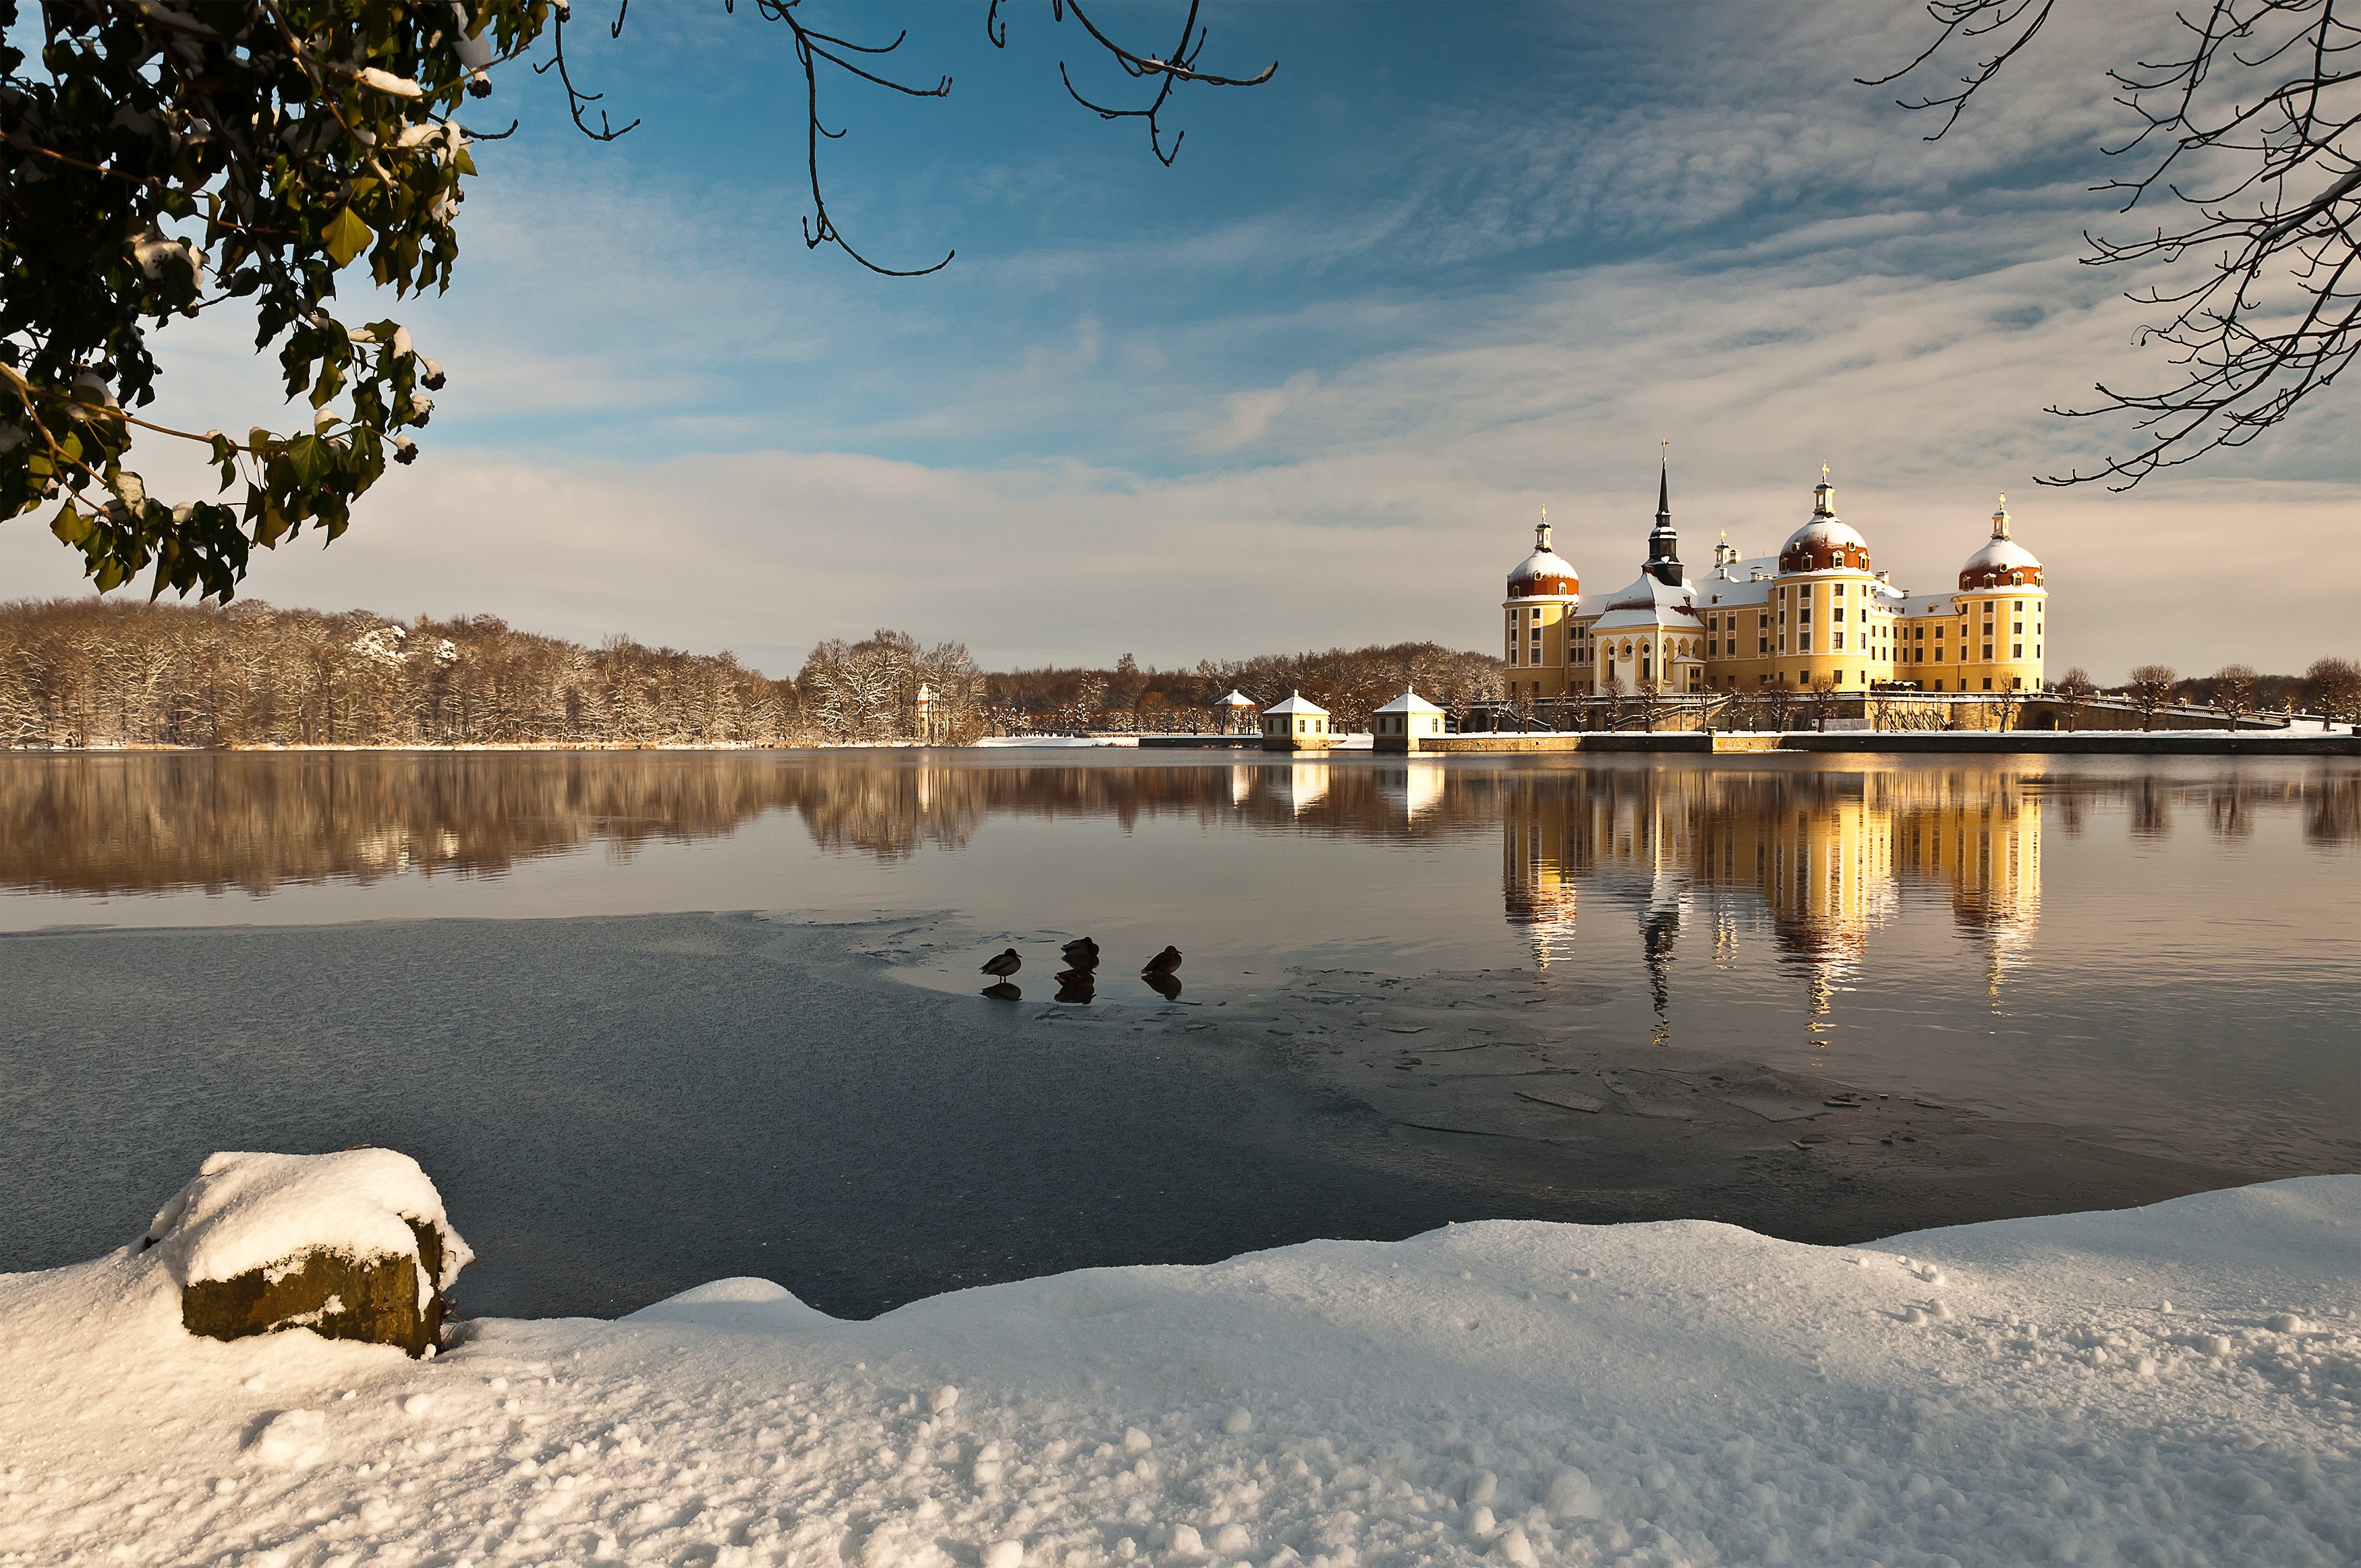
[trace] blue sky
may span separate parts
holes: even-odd
[[[637,0],[620,42],[578,27],[570,55],[637,131],[596,146],[567,126],[553,82],[508,67],[478,115],[523,128],[479,151],[450,295],[391,307],[451,375],[421,462],[381,486],[345,542],[259,556],[247,592],[275,603],[478,614],[591,641],[616,630],[791,673],[814,640],[890,625],[968,643],[985,662],[1159,662],[1414,637],[1488,648],[1501,582],[1543,503],[1591,594],[1620,586],[1643,551],[1659,439],[1672,440],[1676,508],[1694,563],[1719,533],[1764,553],[1805,515],[1820,463],[1833,465],[1841,509],[1905,586],[1938,586],[1979,543],[1999,488],[2054,579],[2054,653],[2109,678],[2141,660],[2294,667],[2350,641],[2340,545],[2361,502],[2361,472],[2326,405],[2269,442],[2128,496],[2035,489],[2032,477],[2125,445],[2124,430],[2043,416],[2100,378],[2140,378],[2123,281],[2076,265],[2106,140],[2123,130],[2101,68],[2161,24],[2147,2],[2086,7],[1947,141],[1852,80],[1907,58],[1923,37],[1916,11],[1863,5],[1208,5],[1209,68],[1280,68],[1268,86],[1178,95],[1179,163],[1158,166],[1137,123],[1104,124],[1065,99],[1060,59],[1112,94],[1126,91],[1045,4],[1009,6],[1009,49],[987,46],[980,4],[814,5],[864,39],[908,26],[907,74],[956,79],[948,101],[918,103],[824,77],[823,104],[851,135],[823,152],[832,211],[870,255],[904,264],[960,253],[934,278],[882,280],[803,244],[801,89],[783,27],[688,0]],[[183,330],[167,411],[227,428],[277,414],[274,389],[231,323]],[[79,591],[70,558],[22,526],[0,533],[8,594]],[[1093,12],[1141,44],[1165,48],[1181,8],[1144,0]]]

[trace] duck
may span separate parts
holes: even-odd
[[[1022,960],[1016,950],[1012,947],[980,966],[980,972],[998,978],[1004,978],[1012,975],[1020,969]]]
[[[1176,947],[1168,946],[1143,965],[1142,973],[1148,976],[1170,975],[1180,967],[1183,955]]]
[[[1070,968],[1073,970],[1088,970],[1095,968],[1100,959],[1100,950],[1094,940],[1087,937],[1064,943],[1061,952]]]
[[[1092,971],[1082,970],[1070,970],[1060,974],[1055,978],[1059,987],[1055,999],[1058,1003],[1074,1004],[1088,1003],[1094,1000],[1094,976]]]

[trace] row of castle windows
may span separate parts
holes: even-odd
[[[1890,615],[1882,615],[1877,624],[1863,626],[1860,648],[1875,651],[1890,663],[1925,663],[1926,650],[1897,653],[1884,640],[1894,636]],[[1521,616],[1530,624],[1531,651],[1523,663],[1542,664],[1542,612],[1537,609],[1510,610],[1508,661],[1512,666],[1521,663],[1516,633]],[[1707,640],[1704,652],[1707,657],[1741,657],[1738,639],[1719,634],[1738,630],[1741,617],[1733,612],[1706,617],[1708,630],[1717,634]],[[1811,588],[1805,585],[1795,606],[1796,652],[1813,652]],[[1768,610],[1756,613],[1756,655],[1772,652]],[[1569,663],[1586,663],[1582,628],[1570,625]],[[1790,587],[1781,587],[1780,652],[1786,649]],[[2026,600],[2012,600],[2011,635],[2020,640],[2024,634]],[[1984,601],[1982,630],[1986,639],[1994,637],[1997,600]],[[1967,661],[1968,612],[1960,613],[1960,661]],[[1936,622],[1935,663],[1947,662],[1940,641],[1947,626]],[[1843,651],[1847,646],[1845,630],[1832,630],[1830,652]],[[1695,656],[1695,642],[1685,641],[1673,647],[1675,657]],[[1902,634],[1923,642],[1928,627],[1924,622]],[[1846,621],[1845,605],[1829,606],[1833,620]],[[1614,648],[1598,648],[1597,658],[1609,661],[1618,655]],[[1634,648],[1628,640],[1621,646],[1619,656],[1628,663]],[[2023,641],[2012,641],[2011,659],[2023,659]],[[1853,619],[1866,624],[1872,620],[1868,607],[1863,606]],[[1831,598],[1844,598],[1844,584],[1829,585]],[[1992,660],[1993,642],[1982,644],[1982,659]],[[2041,643],[2036,641],[2034,658],[2041,658]],[[2036,606],[2036,633],[2039,632],[2039,607]]]

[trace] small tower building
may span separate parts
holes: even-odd
[[[1257,706],[1254,700],[1234,688],[1220,703],[1224,734],[1250,732],[1253,727],[1252,718]]]
[[[1573,565],[1554,552],[1545,507],[1535,531],[1534,551],[1510,571],[1504,602],[1504,656],[1510,696],[1544,700],[1568,696],[1570,685],[1578,681],[1587,688],[1587,649],[1580,617],[1579,580]]]
[[[1301,697],[1299,690],[1284,701],[1262,711],[1261,718],[1261,749],[1273,751],[1323,751],[1329,750],[1334,741],[1329,729],[1329,713],[1325,709]]]
[[[1835,513],[1832,486],[1824,465],[1811,519],[1791,534],[1781,550],[1769,598],[1773,681],[1795,689],[1830,688],[1856,695],[1891,678],[1894,621],[1903,595],[1872,572],[1867,541]]]
[[[1401,696],[1374,711],[1372,750],[1380,752],[1415,753],[1421,750],[1421,740],[1440,738],[1444,732],[1444,711],[1407,688]]]

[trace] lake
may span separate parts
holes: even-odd
[[[1204,1260],[1321,1235],[1402,1236],[1456,1218],[1723,1219],[1803,1240],[1854,1240],[1927,1224],[2116,1203],[2357,1164],[2361,765],[2345,760],[1510,757],[1267,759],[1258,753],[894,752],[164,753],[0,756],[0,1269],[43,1268],[124,1245],[214,1148],[395,1146],[422,1159],[481,1258],[459,1289],[466,1312],[611,1314],[721,1275],[763,1274],[833,1313],[867,1314],[943,1288],[1103,1263]],[[1056,981],[1060,940],[1087,933],[1106,954],[1088,995]],[[1175,996],[1137,979],[1139,962],[1170,943],[1185,953]],[[983,998],[981,962],[1015,945],[1016,1000]]]

